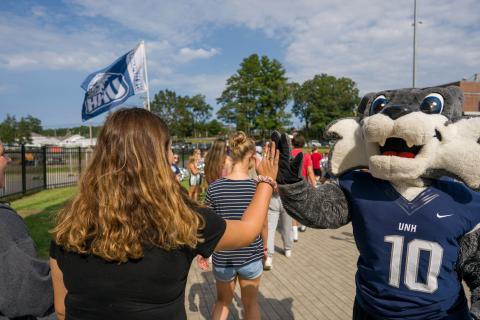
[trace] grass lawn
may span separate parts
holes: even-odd
[[[75,187],[55,189],[42,191],[33,195],[22,198],[11,203],[11,205],[24,219],[32,237],[37,246],[39,256],[43,258],[48,258],[48,254],[50,242],[50,236],[48,232],[53,226],[54,218],[55,215],[64,203],[72,197],[76,191]]]

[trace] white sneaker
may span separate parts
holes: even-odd
[[[296,242],[298,241],[298,229],[297,227],[293,227],[293,241]]]
[[[284,251],[285,257],[290,258],[292,253],[292,250],[291,249],[287,249]]]
[[[267,270],[271,270],[273,267],[273,261],[272,257],[267,257],[265,261],[264,268],[262,269]]]

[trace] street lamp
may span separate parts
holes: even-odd
[[[416,78],[415,80],[416,74],[416,27],[417,23],[416,6],[416,0],[414,0],[414,13],[413,32],[413,65],[412,84],[412,88],[415,88],[415,86]],[[422,24],[422,21],[418,21],[418,24]]]

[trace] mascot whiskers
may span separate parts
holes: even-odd
[[[353,319],[480,319],[480,255],[478,226],[480,222],[480,194],[476,192],[480,187],[480,118],[462,118],[463,92],[458,87],[411,89],[392,90],[368,94],[362,100],[358,109],[359,117],[337,120],[326,129],[326,138],[336,141],[329,155],[329,172],[335,179],[314,189],[303,180],[300,174],[302,154],[291,160],[287,136],[276,133],[271,137],[276,141],[281,153],[278,181],[281,198],[287,212],[306,226],[328,229],[341,227],[351,222],[359,255],[356,277],[356,295],[353,311]],[[470,309],[461,283],[463,279],[472,292]]]

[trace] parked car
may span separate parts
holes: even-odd
[[[317,147],[321,147],[323,145],[317,140],[311,140],[309,144],[310,147],[313,147],[315,144]]]

